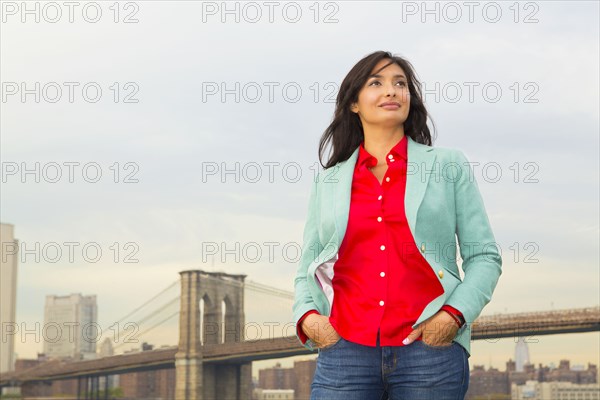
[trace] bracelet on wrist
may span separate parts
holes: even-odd
[[[459,328],[462,327],[462,323],[458,316],[457,316],[451,312],[445,309],[442,311],[445,311],[447,314],[451,316],[456,323]]]

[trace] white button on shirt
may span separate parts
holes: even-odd
[[[380,248],[382,251],[385,250],[385,245],[381,245]]]
[[[385,272],[381,272],[380,275],[381,277],[385,277]]]
[[[389,182],[390,181],[390,177],[386,177],[385,181],[386,179],[386,182]]]
[[[383,300],[379,302],[379,305],[382,306],[384,305],[384,301]]]
[[[378,217],[377,220],[379,222],[383,221],[382,220],[382,217]]]

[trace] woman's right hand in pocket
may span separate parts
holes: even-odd
[[[302,322],[301,328],[306,335],[316,344],[318,348],[323,348],[331,346],[337,342],[341,337],[335,330],[329,321],[329,317],[315,313],[307,316]]]

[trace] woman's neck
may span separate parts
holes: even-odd
[[[364,147],[367,152],[378,159],[380,162],[385,161],[385,157],[389,152],[404,136],[403,126],[393,131],[386,130],[372,131],[365,132],[364,137]]]

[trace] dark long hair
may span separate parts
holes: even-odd
[[[364,139],[364,133],[360,117],[350,109],[352,103],[357,102],[359,93],[374,68],[381,59],[389,59],[389,63],[383,66],[380,70],[393,63],[397,64],[406,74],[410,96],[410,109],[407,119],[404,123],[404,133],[412,138],[416,142],[431,146],[432,140],[427,123],[428,115],[422,99],[421,86],[411,63],[403,58],[384,51],[376,51],[363,58],[351,69],[342,82],[337,96],[334,117],[331,123],[324,132],[319,143],[319,159],[322,166],[326,169],[348,159]],[[330,142],[332,147],[329,158],[324,165],[322,158],[326,147]],[[431,121],[435,133],[435,126],[432,119]]]

